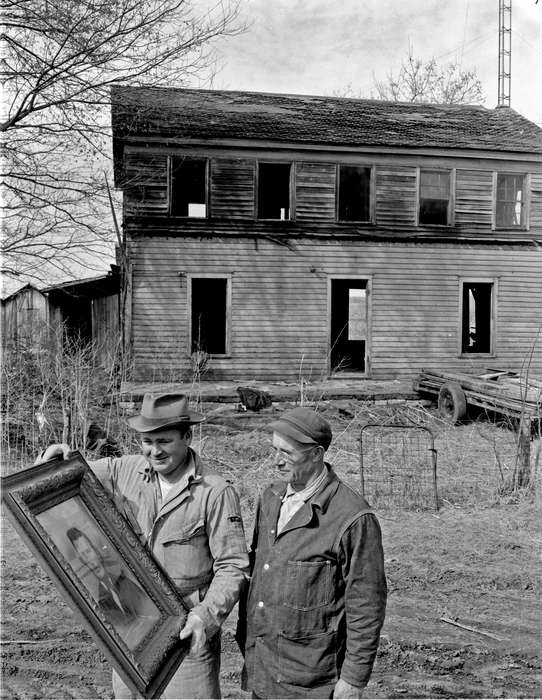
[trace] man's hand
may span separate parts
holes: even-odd
[[[339,679],[336,684],[334,690],[333,699],[356,699],[362,698],[362,694],[363,688],[356,687],[345,681],[341,679]]]
[[[69,445],[65,444],[52,444],[44,450],[42,454],[37,458],[34,464],[36,465],[48,461],[52,459],[62,457],[63,459],[67,459],[71,456],[72,451]]]
[[[185,625],[179,634],[181,641],[191,636],[190,651],[193,653],[198,653],[202,651],[206,641],[206,635],[204,623],[196,614],[189,612]]]

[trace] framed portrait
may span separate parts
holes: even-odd
[[[81,455],[76,451],[68,460],[54,460],[22,470],[1,479],[3,504],[18,533],[58,588],[60,593],[73,610],[127,685],[146,698],[157,698],[188,651],[188,644],[179,640],[179,632],[186,619],[187,611],[170,580],[137,537]]]

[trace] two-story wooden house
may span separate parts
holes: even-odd
[[[191,375],[193,352],[208,355],[207,379],[290,381],[302,376],[318,381],[330,375],[382,379],[414,374],[425,366],[468,371],[500,366],[517,370],[529,362],[533,371],[542,372],[542,309],[542,129],[509,108],[401,103],[321,97],[199,90],[115,87],[111,93],[116,184],[124,193],[123,223],[129,260],[127,322],[136,380],[186,379]]]

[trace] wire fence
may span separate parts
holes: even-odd
[[[431,431],[427,427],[398,424],[391,425],[375,424],[366,424],[360,431],[360,475],[362,492],[372,506],[383,509],[395,507],[415,510],[438,509],[437,472],[437,456]]]

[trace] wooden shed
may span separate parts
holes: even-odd
[[[47,343],[62,324],[67,339],[77,339],[89,343],[94,343],[100,363],[109,367],[116,356],[120,341],[119,318],[119,273],[117,267],[113,265],[111,271],[104,275],[52,285],[39,290],[30,283],[2,301],[2,342],[4,349],[20,347],[21,342],[25,347],[39,348]]]
[[[129,262],[126,326],[137,380],[187,379],[203,364],[208,379],[275,381],[332,377],[386,379],[414,375],[425,366],[461,371],[481,371],[488,365],[520,370],[528,363],[540,374],[542,363],[542,130],[510,108],[400,103],[322,97],[181,89],[115,87],[111,92],[116,186],[123,190],[123,223]]]

